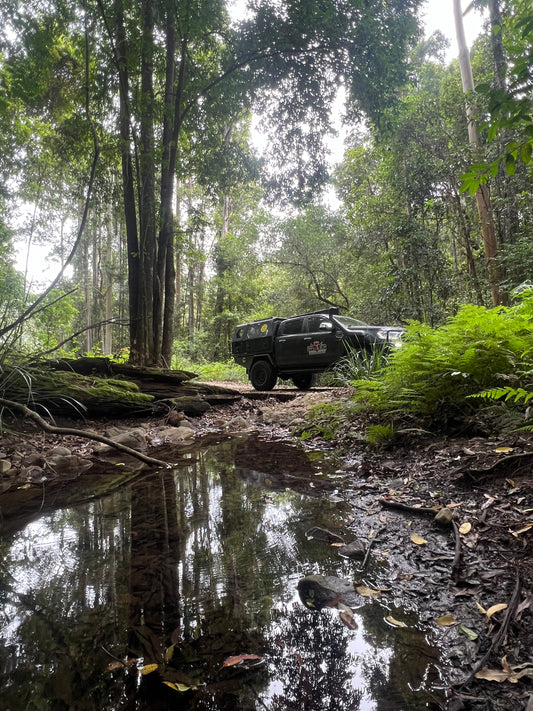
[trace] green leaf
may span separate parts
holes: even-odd
[[[525,164],[529,164],[531,162],[532,154],[532,144],[530,140],[521,146],[520,151],[520,155],[521,159]]]
[[[474,631],[462,624],[461,623],[458,627],[459,631],[473,641],[477,639],[478,638],[478,634]]]
[[[507,173],[511,178],[515,174],[516,170],[516,161],[513,155],[508,153],[505,157],[505,168]]]

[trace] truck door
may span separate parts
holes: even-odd
[[[308,367],[314,367],[325,368],[331,365],[339,359],[344,353],[343,342],[342,343],[343,334],[326,315],[320,314],[313,314],[306,317],[304,340],[306,354],[308,363]]]
[[[305,352],[304,335],[303,330],[305,321],[304,317],[296,317],[298,318],[288,319],[280,324],[275,342],[275,358],[277,366],[281,370],[287,367],[299,368],[304,366]]]

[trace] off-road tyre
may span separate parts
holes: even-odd
[[[278,376],[274,368],[270,362],[266,360],[258,360],[252,364],[249,374],[249,378],[254,388],[259,391],[268,391],[273,389],[276,384]]]
[[[304,373],[292,376],[292,380],[294,384],[298,389],[303,391],[308,390],[313,386],[314,380],[314,373]]]

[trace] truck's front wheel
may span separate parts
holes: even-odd
[[[277,381],[277,374],[270,362],[263,360],[257,360],[252,366],[249,373],[249,377],[252,384],[255,389],[261,391],[268,391],[273,389]]]

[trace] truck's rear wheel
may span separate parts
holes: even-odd
[[[304,374],[299,374],[292,376],[292,380],[294,384],[298,389],[302,390],[306,390],[310,389],[313,383],[314,374],[310,373],[302,373]]]
[[[252,366],[249,373],[249,377],[252,384],[255,389],[261,391],[268,391],[273,389],[277,381],[277,374],[270,362],[263,360],[257,360]]]

